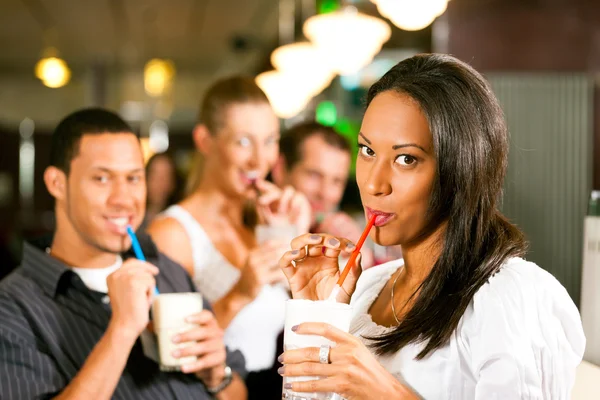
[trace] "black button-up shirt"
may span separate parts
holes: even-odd
[[[61,392],[77,374],[95,345],[105,332],[111,317],[110,305],[104,304],[102,294],[88,289],[76,273],[43,250],[51,243],[47,240],[34,244],[25,243],[22,265],[0,283],[0,398],[12,400],[51,398]],[[144,355],[139,338],[131,352],[126,366],[113,395],[113,399],[164,399],[199,400],[212,398],[201,381],[191,374],[161,372],[156,363]],[[195,287],[187,273],[177,264],[159,252],[148,237],[140,235],[140,242],[148,261],[159,268],[160,274],[156,277],[158,290],[162,293],[195,291]],[[228,352],[226,363],[243,378],[245,374],[244,359],[239,351]],[[126,253],[123,258],[134,256]],[[210,307],[205,300],[205,309]]]

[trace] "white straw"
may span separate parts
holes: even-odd
[[[337,297],[341,290],[341,287],[337,284],[336,284],[333,289],[330,295],[327,299],[327,301],[331,301],[335,302],[337,301]]]

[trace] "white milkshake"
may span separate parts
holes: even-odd
[[[306,322],[325,322],[345,332],[349,331],[352,314],[352,309],[350,305],[331,301],[323,301],[295,300],[294,299],[286,301],[286,316],[284,338],[284,350],[288,350],[309,347],[315,347],[319,348],[322,345],[328,345],[335,348],[335,343],[321,336],[307,335],[301,335],[297,334],[290,329],[294,326]],[[284,389],[282,399],[297,400],[315,399],[322,400],[341,400],[340,396],[334,393],[298,393]],[[306,381],[320,379],[320,377],[284,377],[284,384],[299,381]]]
[[[154,333],[157,335],[160,363],[160,369],[163,371],[180,371],[181,366],[196,361],[197,357],[193,356],[189,357],[178,358],[172,357],[172,352],[177,349],[193,344],[193,342],[173,344],[172,338],[177,334],[191,330],[198,325],[185,322],[185,318],[202,311],[203,307],[203,300],[200,293],[169,293],[157,295],[154,299],[152,308]]]

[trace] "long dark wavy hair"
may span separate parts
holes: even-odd
[[[427,343],[416,359],[421,359],[447,343],[476,292],[496,273],[508,258],[524,255],[528,247],[523,233],[503,216],[498,209],[507,165],[508,149],[508,133],[503,114],[496,98],[485,79],[470,66],[449,55],[435,54],[421,54],[398,63],[370,88],[367,98],[367,107],[376,96],[384,92],[392,91],[409,96],[417,102],[426,118],[432,135],[437,167],[435,182],[429,206],[426,226],[421,235],[426,237],[445,222],[446,226],[441,245],[441,253],[429,275],[416,291],[414,304],[393,332],[372,339],[372,346],[379,355],[394,353],[409,343]]]

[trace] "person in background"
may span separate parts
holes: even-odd
[[[356,163],[356,177],[367,218],[377,215],[371,237],[381,245],[402,245],[403,259],[374,267],[366,271],[354,267],[343,284],[337,301],[353,305],[350,334],[323,323],[307,323],[291,328],[299,335],[321,335],[336,343],[335,347],[292,349],[283,353],[281,373],[286,376],[319,376],[321,380],[292,382],[288,388],[296,392],[336,392],[348,400],[387,399],[469,400],[500,399],[570,399],[577,367],[582,360],[586,342],[579,312],[565,289],[553,276],[535,264],[522,259],[528,249],[524,234],[498,210],[508,161],[508,133],[502,110],[488,83],[474,68],[446,54],[420,54],[398,63],[370,88],[359,138],[359,156]],[[322,300],[328,297],[339,276],[338,259],[339,250],[352,248],[347,239],[328,235],[305,235],[293,240],[292,249],[279,262],[288,278],[294,299]]]
[[[146,215],[140,230],[143,231],[156,216],[170,206],[178,202],[181,198],[182,186],[182,182],[179,176],[174,158],[171,154],[167,152],[154,154],[149,160],[146,165],[147,198]]]
[[[271,369],[276,359],[276,340],[284,325],[285,301],[290,298],[285,279],[277,264],[279,258],[289,248],[290,238],[275,238],[262,243],[257,243],[254,225],[245,219],[249,203],[253,205],[250,211],[258,213],[259,220],[266,224],[291,224],[297,227],[296,232],[307,232],[311,218],[310,206],[304,197],[290,187],[281,188],[264,180],[279,156],[279,122],[266,96],[251,77],[229,77],[217,81],[207,91],[201,105],[199,122],[193,132],[195,145],[202,158],[201,171],[194,171],[199,176],[191,194],[167,210],[149,226],[148,231],[162,251],[182,265],[193,278],[202,293],[212,302],[218,322],[225,331],[225,343],[233,349],[239,349],[245,356],[249,373],[247,381],[250,398],[266,399],[272,397],[264,391],[274,391],[281,398],[281,378]]]
[[[121,118],[106,110],[94,108],[77,111],[63,119],[52,134],[51,165],[43,172],[46,187],[55,200],[56,228],[51,239],[25,244],[22,265],[0,283],[0,397],[8,399],[207,399],[246,399],[244,359],[240,353],[227,351],[223,342],[222,331],[208,306],[203,312],[190,316],[191,330],[180,333],[177,339],[187,347],[176,357],[197,356],[197,361],[184,367],[182,372],[172,373],[161,372],[157,363],[146,355],[139,337],[149,324],[149,311],[155,287],[162,293],[194,291],[194,286],[181,267],[160,253],[148,237],[141,236],[140,241],[148,262],[137,260],[129,249],[131,242],[126,232],[127,224],[135,228],[142,222],[146,203],[145,171],[139,138]]]
[[[336,132],[331,128],[314,121],[308,121],[296,125],[287,130],[282,136],[280,143],[281,154],[271,174],[273,181],[280,187],[290,185],[306,196],[310,203],[313,213],[313,218],[310,231],[326,233],[336,236],[345,236],[356,243],[360,238],[363,229],[352,216],[338,209],[348,182],[351,160],[351,148],[346,138]],[[373,265],[373,251],[364,246],[362,264],[365,270]]]

